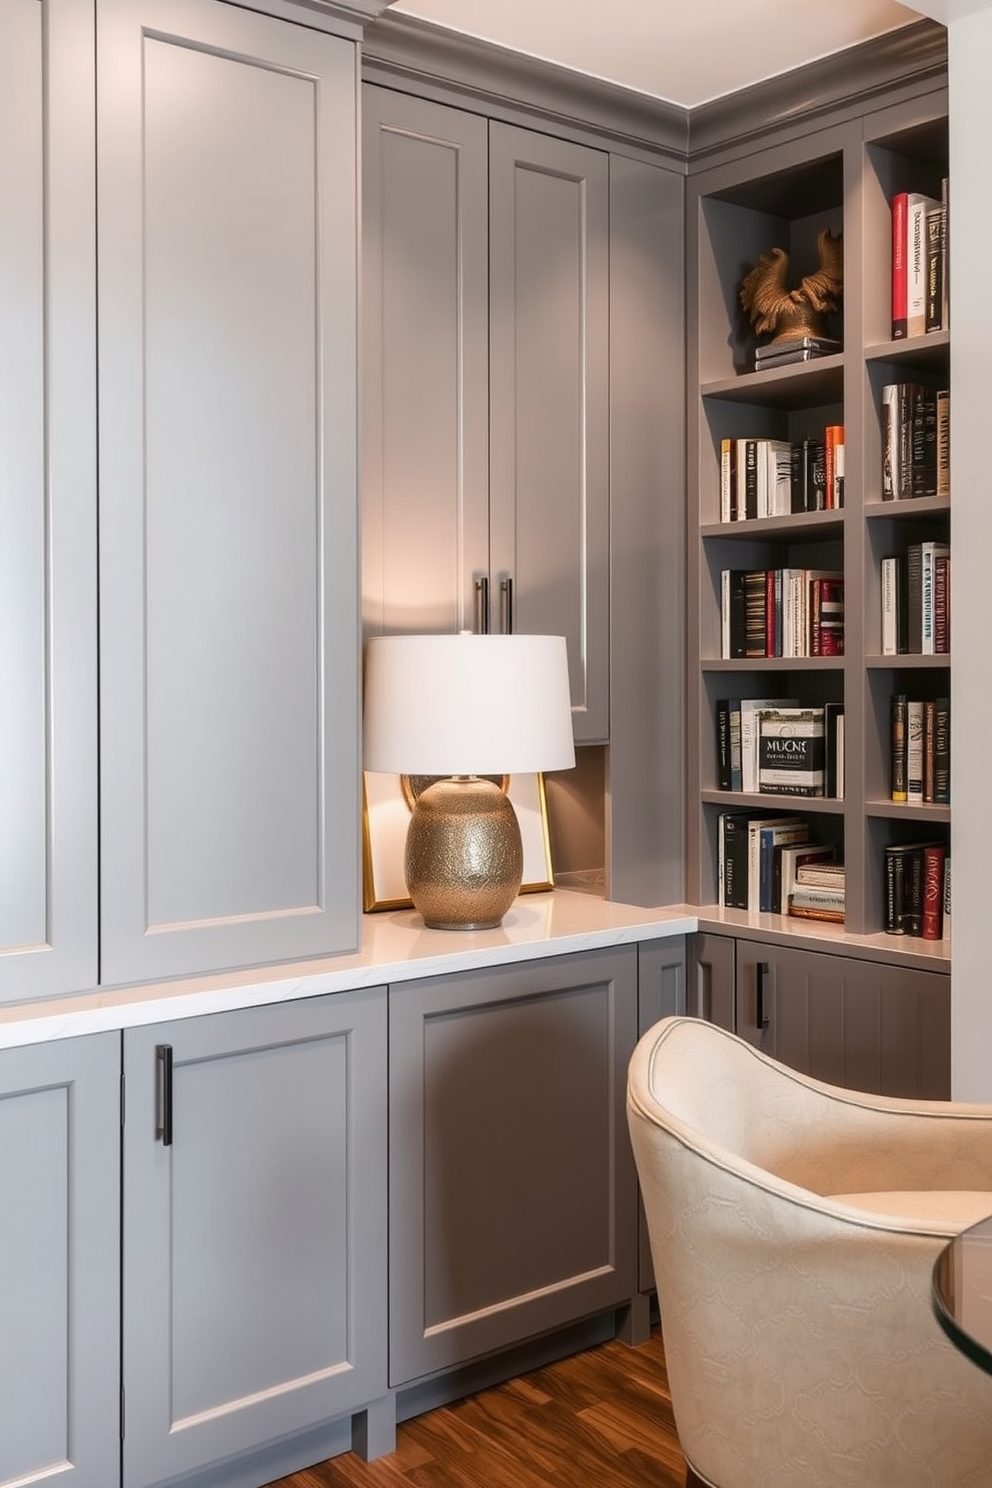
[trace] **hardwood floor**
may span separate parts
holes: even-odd
[[[648,1343],[632,1349],[616,1340],[399,1425],[396,1452],[368,1464],[350,1452],[280,1480],[268,1488],[595,1488],[683,1488],[686,1467],[676,1436],[660,1334],[656,1326]]]

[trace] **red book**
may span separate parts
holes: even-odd
[[[943,933],[944,865],[946,850],[943,846],[931,845],[923,848],[923,896],[921,938],[932,940],[941,940]]]
[[[907,231],[908,193],[900,192],[893,196],[891,204],[892,237],[891,292],[891,335],[893,340],[907,337],[908,329]]]

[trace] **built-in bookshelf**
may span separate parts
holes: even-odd
[[[688,195],[690,302],[690,418],[689,813],[688,856],[690,895],[702,905],[720,903],[723,818],[727,813],[802,813],[812,839],[844,865],[844,934],[856,938],[885,932],[887,847],[927,839],[950,857],[950,805],[946,800],[893,800],[890,775],[893,695],[931,703],[950,699],[949,613],[945,607],[940,649],[899,650],[883,638],[883,559],[899,559],[900,576],[921,550],[941,558],[940,581],[949,593],[950,495],[947,472],[950,334],[945,307],[930,331],[893,337],[892,200],[900,192],[914,192],[943,203],[948,226],[946,91],[936,86],[865,115],[790,136],[691,174]],[[787,698],[806,711],[843,721],[843,795],[793,796],[726,788],[718,741],[727,700]],[[791,284],[818,269],[818,242],[825,229],[844,240],[844,300],[808,360],[774,361],[754,356],[759,343],[739,302],[740,281],[756,259],[777,246],[788,251]],[[842,641],[826,654],[810,638],[789,644],[775,606],[797,574],[841,576]],[[750,574],[754,593],[767,575],[766,645],[729,640],[727,575]],[[895,494],[884,486],[895,387],[904,388],[902,413],[917,422],[917,459],[930,461]],[[823,446],[834,443],[832,474],[809,479],[810,447]],[[801,920],[764,912],[760,928],[803,934]],[[938,410],[943,467],[940,483],[935,474]],[[792,451],[791,491],[784,475],[787,449]],[[756,505],[754,460],[764,482]]]

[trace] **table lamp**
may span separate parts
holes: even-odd
[[[497,927],[520,889],[524,861],[520,831],[513,805],[492,777],[570,768],[575,764],[565,638],[559,636],[462,634],[373,637],[366,647],[363,762],[366,770],[433,779],[414,795],[405,849],[405,875],[412,902],[430,928],[477,929]]]

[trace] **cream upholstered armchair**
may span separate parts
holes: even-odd
[[[992,1211],[992,1107],[895,1099],[853,1093],[812,1080],[777,1063],[722,1028],[691,1018],[667,1018],[640,1040],[628,1069],[628,1119],[647,1218],[676,1425],[692,1475],[719,1488],[983,1488],[992,1485],[992,1379],[955,1349],[931,1313],[931,1272],[946,1239]]]

